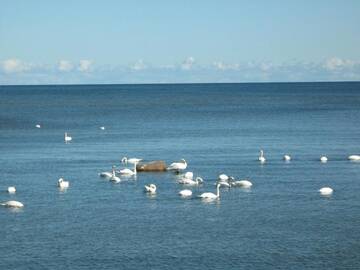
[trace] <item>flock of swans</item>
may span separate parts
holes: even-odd
[[[237,180],[233,177],[225,174],[220,174],[216,182],[216,193],[208,192],[203,193],[197,196],[199,198],[209,200],[220,199],[220,188],[225,187],[229,188],[236,187],[248,189],[252,187],[252,182],[247,179]],[[130,163],[134,165],[133,171],[127,168],[120,170],[115,170],[115,166],[112,167],[112,172],[103,172],[98,175],[102,176],[113,182],[121,182],[120,175],[136,175],[136,165],[143,159],[133,158],[128,160],[125,156],[121,162],[125,164]],[[189,171],[178,176],[177,183],[186,186],[198,186],[204,183],[204,180],[198,176],[194,178],[194,173]],[[186,160],[182,159],[180,161],[172,163],[167,167],[167,171],[173,171],[178,174],[186,170],[187,166]],[[144,192],[151,194],[156,194],[157,188],[155,184],[152,183],[144,186]],[[318,191],[321,195],[328,196],[333,193],[333,189],[330,187],[321,187]],[[178,194],[182,197],[191,197],[193,194],[190,189],[182,189]],[[258,158],[261,164],[266,162],[264,151],[260,149],[260,154]],[[352,161],[360,161],[360,155],[351,155],[347,158]],[[291,156],[287,154],[283,156],[283,160],[287,162],[291,162]],[[319,162],[326,163],[329,159],[325,156],[321,156]]]
[[[208,192],[203,193],[197,196],[199,199],[210,200],[220,199],[220,188],[225,187],[229,188],[234,187],[244,188],[248,189],[252,187],[252,182],[246,179],[236,181],[234,177],[224,174],[220,174],[216,182],[216,193]],[[113,165],[111,172],[103,172],[99,173],[99,176],[107,179],[111,182],[118,183],[122,181],[120,177],[123,176],[129,177],[137,175],[137,164],[142,161],[142,159],[136,158],[129,158],[125,157],[120,161],[126,166],[131,163],[134,167],[131,169],[126,167],[117,171]],[[180,161],[172,163],[167,167],[167,171],[172,171],[177,173],[179,178],[177,183],[186,186],[197,186],[203,184],[204,180],[198,176],[194,178],[193,172],[186,172],[180,175],[180,173],[185,171],[187,167],[187,163],[185,159],[181,159]],[[24,204],[18,201],[10,200],[0,204],[3,206],[15,208],[20,208],[24,207]],[[156,194],[157,188],[155,184],[151,183],[144,186],[144,192],[151,194]],[[59,178],[57,184],[61,190],[69,188],[70,183],[62,178]],[[330,187],[323,187],[318,190],[321,195],[329,196],[333,193],[333,189]],[[181,197],[191,197],[193,194],[191,190],[187,188],[182,190],[178,193]],[[260,149],[260,153],[258,159],[262,165],[266,162],[264,151]],[[354,161],[360,161],[360,155],[349,155],[347,160]],[[72,137],[65,131],[64,138],[65,143],[68,143],[72,141]],[[6,191],[10,194],[16,193],[16,189],[14,186],[10,186]],[[288,153],[283,156],[283,161],[290,162],[292,158]],[[321,156],[319,162],[326,163],[329,159],[325,156]],[[41,128],[41,124],[37,124],[35,128]],[[100,127],[101,130],[105,130],[105,127]]]

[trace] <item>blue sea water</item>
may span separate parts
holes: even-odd
[[[360,269],[360,163],[347,161],[347,155],[360,153],[360,82],[348,83],[199,84],[169,85],[89,85],[67,86],[0,86],[0,201],[19,200],[26,205],[21,211],[0,207],[0,269]],[[170,173],[141,173],[118,184],[113,184],[99,177],[97,173],[110,170],[113,164],[121,168],[120,159],[124,156],[142,158],[147,161],[164,159],[168,164],[184,157],[188,163],[188,170],[205,179],[205,183],[197,188],[191,188],[196,195],[206,191],[215,192],[215,180],[220,173],[251,179],[253,186],[249,191],[239,189],[221,189],[221,199],[210,204],[197,199],[181,199],[177,194],[183,187],[176,183],[177,177]],[[154,182],[159,190],[155,196],[145,195],[143,185]],[[56,187],[59,176],[70,180],[70,187],[65,193]],[[323,186],[331,186],[334,190],[332,197],[323,197],[316,191]],[[261,166],[257,160],[260,148],[265,150],[267,162]],[[18,193],[11,195],[6,193],[7,186],[16,186]],[[64,131],[73,137],[72,143],[64,144]],[[292,154],[292,161],[286,164],[281,157],[286,153]],[[329,161],[325,165],[319,162],[320,155],[328,155]],[[36,124],[42,124],[42,129],[34,128]],[[103,132],[99,126],[107,127]]]

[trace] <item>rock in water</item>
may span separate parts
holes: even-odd
[[[166,169],[167,167],[165,162],[163,161],[151,161],[153,162],[138,164],[136,168],[137,168],[137,171],[150,172],[162,171],[166,171]]]

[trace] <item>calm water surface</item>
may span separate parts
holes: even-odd
[[[293,83],[289,84],[242,84],[43,86],[0,86],[0,201],[19,200],[25,204],[25,208],[17,211],[0,207],[0,269],[360,269],[360,164],[345,160],[349,154],[360,154],[360,83]],[[195,195],[208,191],[215,191],[214,180],[221,173],[252,179],[253,188],[248,191],[238,189],[222,190],[220,201],[207,204],[198,199],[180,199],[176,193],[181,189],[172,173],[139,173],[136,179],[131,178],[118,184],[112,184],[98,177],[99,172],[109,170],[113,164],[120,166],[120,159],[124,156],[143,158],[147,161],[161,159],[169,163],[184,158],[189,162],[188,170],[205,179],[204,185],[193,189]],[[143,186],[148,183],[155,183],[159,189],[156,196],[144,195]],[[70,188],[65,192],[59,191],[56,185],[59,176],[70,180]],[[335,190],[333,196],[326,198],[319,196],[317,189],[329,185]],[[264,148],[267,159],[266,165],[257,163],[258,150]],[[65,130],[74,138],[70,145],[62,142]],[[13,185],[18,189],[15,195],[7,195],[6,188]],[[283,162],[282,157],[287,152],[294,158],[290,163]],[[329,161],[326,165],[319,162],[320,155],[328,155]],[[106,126],[106,131],[99,130],[99,126]],[[41,129],[34,128],[37,123],[42,125]]]

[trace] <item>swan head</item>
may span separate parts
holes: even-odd
[[[121,160],[121,162],[125,164],[126,162],[127,164],[127,157],[123,157]]]
[[[186,164],[187,163],[185,159],[181,159],[182,163]]]
[[[200,177],[196,177],[195,181],[201,184],[205,181]]]
[[[58,183],[61,183],[65,180],[63,178],[59,178],[58,181]]]

